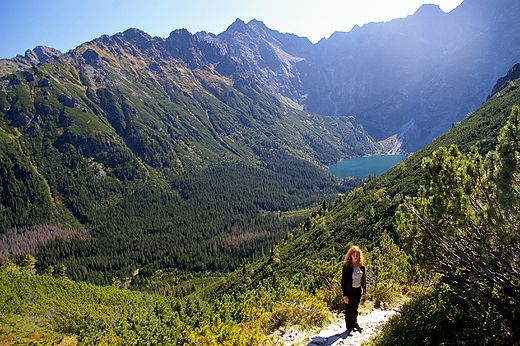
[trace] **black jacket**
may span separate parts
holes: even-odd
[[[347,267],[344,263],[342,270],[341,287],[343,292],[343,296],[345,296],[350,297],[352,293],[352,278],[353,268],[351,265]],[[364,293],[365,291],[366,293],[366,282],[365,267],[361,265],[360,269],[362,270],[363,274],[361,281],[361,287]]]

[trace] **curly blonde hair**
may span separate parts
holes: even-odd
[[[344,264],[348,266],[350,266],[352,263],[352,256],[355,252],[359,253],[359,260],[358,262],[359,266],[363,266],[364,264],[364,256],[362,250],[357,246],[352,246],[348,251],[346,255],[345,254]]]

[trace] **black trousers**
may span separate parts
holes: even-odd
[[[345,316],[346,328],[351,332],[356,323],[357,323],[358,309],[361,298],[361,287],[356,288],[352,287],[352,294],[348,296],[349,300],[349,304],[345,304]]]

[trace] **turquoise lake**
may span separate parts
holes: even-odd
[[[400,154],[398,155],[375,155],[350,159],[344,160],[329,166],[327,173],[329,173],[340,178],[351,177],[368,178],[369,175],[374,176],[374,173],[377,177],[389,169],[394,166],[405,158],[407,154]]]

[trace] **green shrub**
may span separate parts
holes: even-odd
[[[395,316],[384,326],[382,330],[370,344],[374,346],[399,345],[513,345],[519,341],[512,339],[512,335],[503,325],[501,317],[490,304],[486,310],[476,309],[466,300],[445,284],[439,284],[432,290],[417,296],[408,303],[403,306],[401,314]]]

